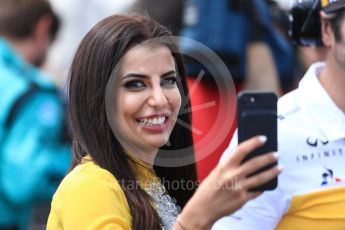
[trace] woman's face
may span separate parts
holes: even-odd
[[[115,108],[115,122],[117,130],[117,137],[126,150],[133,154],[143,154],[155,152],[162,146],[167,143],[172,130],[175,124],[181,103],[181,98],[179,90],[176,83],[177,75],[175,68],[175,63],[170,51],[166,46],[153,46],[137,45],[130,49],[124,56],[122,60],[117,81]]]

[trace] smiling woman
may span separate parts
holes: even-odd
[[[120,70],[118,87],[115,93],[116,97],[115,120],[117,133],[117,137],[127,150],[134,155],[140,155],[140,159],[152,165],[158,149],[166,144],[175,125],[181,104],[181,97],[176,82],[177,75],[175,69],[175,64],[170,50],[165,46],[158,46],[152,47],[140,44],[130,49],[124,56],[121,65]]]
[[[63,180],[53,198],[47,230],[108,229],[209,229],[217,219],[238,209],[248,200],[256,197],[258,193],[249,192],[249,189],[265,182],[276,176],[280,172],[276,167],[255,176],[247,177],[251,173],[264,166],[276,161],[276,157],[271,153],[240,164],[247,154],[264,143],[265,137],[256,137],[241,144],[229,160],[216,167],[195,192],[197,183],[194,163],[188,165],[175,159],[181,154],[194,159],[193,143],[191,132],[191,111],[182,56],[167,29],[149,18],[141,16],[114,15],[105,19],[96,25],[83,39],[77,51],[71,67],[69,83],[69,95],[74,144],[74,163],[71,171]],[[172,167],[168,164],[156,164],[160,155],[164,155],[176,167]],[[234,185],[237,180],[240,184]]]

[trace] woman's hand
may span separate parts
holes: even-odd
[[[281,171],[278,166],[249,177],[247,176],[265,166],[277,162],[277,155],[273,153],[266,154],[254,158],[241,164],[246,155],[266,142],[266,137],[262,136],[258,136],[250,139],[240,144],[231,156],[227,159],[219,164],[201,184],[197,191],[187,204],[178,218],[178,225],[180,229],[210,229],[213,223],[220,218],[233,212],[242,207],[245,203],[261,194],[260,192],[252,192],[248,190],[267,182],[277,176]]]

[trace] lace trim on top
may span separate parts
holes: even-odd
[[[175,224],[177,216],[181,210],[181,209],[176,203],[176,199],[168,195],[166,191],[164,186],[163,186],[158,178],[156,180],[152,181],[152,183],[148,186],[143,189],[153,198],[154,202],[154,206],[158,214],[162,221],[163,226],[162,227],[163,230],[167,230],[171,229],[174,224]]]
[[[168,230],[172,228],[176,221],[177,216],[182,209],[176,204],[176,199],[167,194],[166,190],[152,168],[147,164],[139,159],[130,156],[130,159],[138,165],[135,168],[141,187],[151,196],[153,200],[153,204],[162,222],[162,230]]]

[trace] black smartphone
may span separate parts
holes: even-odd
[[[252,137],[259,135],[264,135],[268,138],[265,144],[247,155],[243,162],[259,155],[274,151],[277,151],[277,97],[275,93],[271,92],[266,92],[242,91],[237,98],[237,113],[238,135],[238,144]],[[272,190],[276,188],[278,183],[278,179],[277,177],[258,187],[251,189],[251,191],[259,191]],[[277,165],[275,163],[262,168],[249,176],[253,175],[266,170]]]

